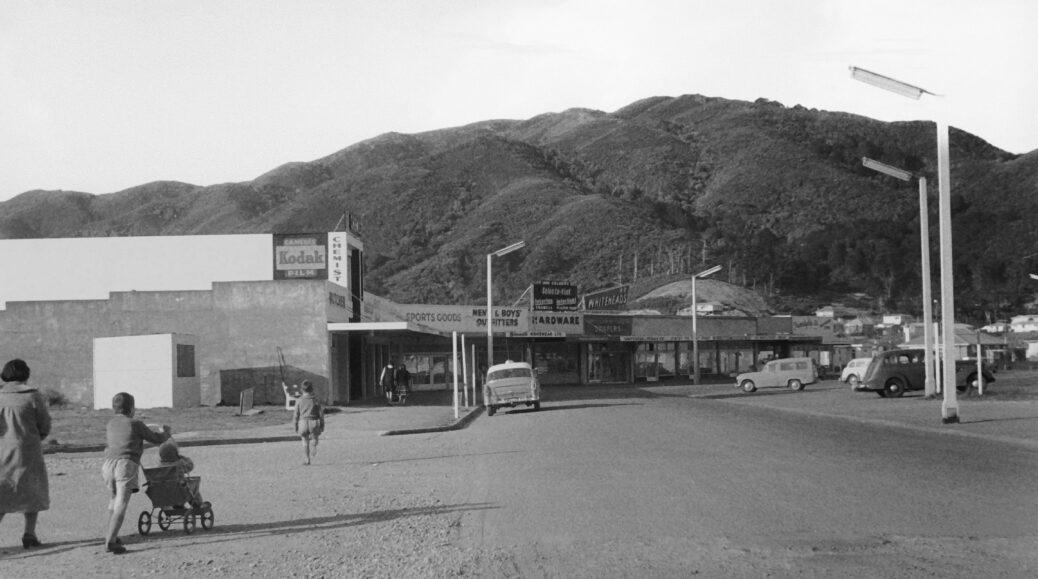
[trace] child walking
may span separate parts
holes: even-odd
[[[102,471],[104,481],[110,493],[106,542],[106,551],[115,554],[125,554],[126,550],[118,536],[132,493],[138,492],[140,487],[138,478],[144,441],[159,445],[170,437],[170,428],[166,425],[162,425],[162,432],[154,432],[140,420],[133,419],[135,411],[135,401],[133,396],[122,391],[113,397],[112,405],[116,415],[107,424],[107,443]]]
[[[316,457],[320,434],[322,433],[325,425],[323,405],[313,397],[314,386],[310,380],[303,380],[302,385],[303,393],[297,400],[294,410],[294,429],[301,437],[305,452],[305,465],[311,465],[311,455]],[[311,452],[310,440],[313,440],[313,448]]]

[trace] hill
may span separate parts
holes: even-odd
[[[320,231],[332,229],[345,211],[359,217],[367,251],[368,289],[400,302],[477,303],[485,291],[485,254],[523,238],[528,248],[495,261],[495,290],[504,299],[518,296],[532,280],[570,280],[586,291],[646,277],[692,271],[704,264],[723,264],[726,281],[761,293],[772,311],[806,314],[846,292],[873,295],[872,307],[911,313],[919,311],[918,205],[914,187],[863,168],[864,155],[927,176],[931,183],[930,222],[937,231],[935,142],[931,123],[884,123],[855,115],[786,106],[763,99],[753,102],[689,95],[643,99],[611,113],[577,108],[521,120],[495,120],[411,135],[391,133],[355,144],[317,160],[284,164],[248,182],[201,187],[177,182],[156,182],[105,195],[59,191],[30,191],[0,205],[0,238]],[[952,129],[951,142],[956,300],[961,315],[981,322],[1021,311],[1035,291],[1026,274],[1038,269],[1038,194],[1038,151],[1019,156],[997,149],[974,135]]]

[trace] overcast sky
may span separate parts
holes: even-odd
[[[268,1],[260,0],[0,0],[0,201],[31,189],[62,189],[104,194],[161,179],[204,185],[249,180],[288,161],[310,161],[388,131],[412,133],[499,118],[521,119],[575,107],[612,111],[645,97],[695,94],[751,101],[762,97],[793,106],[852,112],[883,120],[930,119],[944,113],[950,123],[1015,154],[1038,150],[1038,28],[1038,2],[1031,0],[473,0]],[[869,69],[946,96],[915,101],[851,80],[848,65]]]

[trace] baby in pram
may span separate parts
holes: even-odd
[[[203,499],[200,492],[200,478],[196,476],[187,476],[194,468],[193,460],[179,453],[179,448],[171,437],[159,447],[159,467],[176,467],[178,480],[184,481],[191,507],[201,509],[210,506]]]

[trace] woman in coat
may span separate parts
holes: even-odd
[[[22,539],[23,547],[27,549],[42,545],[35,535],[38,512],[49,509],[49,489],[47,473],[44,462],[42,441],[50,433],[51,419],[45,398],[36,390],[26,384],[30,375],[30,369],[23,360],[15,359],[8,362],[3,368],[0,378],[3,382],[0,392],[0,520],[8,513],[23,513],[25,522],[24,533]]]

